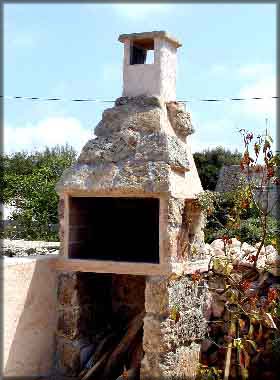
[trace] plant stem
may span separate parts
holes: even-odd
[[[230,372],[231,359],[232,351],[232,347],[233,345],[231,341],[228,345],[227,350],[225,366],[224,376],[224,380],[228,380]]]

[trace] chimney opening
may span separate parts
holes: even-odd
[[[130,65],[141,64],[153,64],[154,62],[154,40],[152,39],[145,39],[141,40],[131,41],[130,52]]]

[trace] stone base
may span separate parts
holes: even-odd
[[[156,277],[152,276],[147,278],[146,282],[145,305],[147,313],[144,319],[144,328],[143,347],[145,354],[141,364],[140,380],[169,379],[187,380],[196,378],[199,363],[201,342],[205,334],[207,327],[206,317],[209,294],[207,287],[203,280],[201,281],[193,282],[190,276],[185,275],[170,281],[167,276]]]

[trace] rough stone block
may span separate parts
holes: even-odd
[[[58,318],[57,333],[59,336],[63,336],[68,338],[71,339],[75,339],[79,334],[78,328],[79,322],[79,310],[74,310],[76,309],[68,308],[70,309],[65,309],[58,312]]]
[[[68,376],[77,376],[80,370],[80,347],[76,345],[72,342],[67,342],[63,340],[59,340],[57,346],[58,368],[59,373]]]
[[[168,220],[169,224],[177,226],[182,224],[182,217],[184,209],[184,205],[185,203],[184,199],[179,199],[171,197],[170,197],[168,201]]]
[[[164,342],[164,335],[161,326],[161,321],[153,314],[146,314],[145,318],[144,319],[144,329],[143,344],[143,348],[145,352],[164,352],[168,349],[167,348]]]
[[[195,343],[193,342],[190,346],[186,347],[181,347],[178,354],[178,362],[176,368],[174,372],[175,377],[176,377],[183,380],[195,380],[197,377],[197,372],[199,364],[200,356],[200,344]]]
[[[94,320],[94,312],[92,306],[85,306],[81,307],[74,307],[61,310],[58,311],[58,316],[57,335],[65,337],[71,340],[75,339],[84,335],[89,335],[94,327],[93,318]]]
[[[147,192],[167,192],[169,189],[169,182],[170,166],[164,162],[145,162],[141,163],[132,161],[124,164],[116,175],[114,179],[114,187],[119,190],[124,189],[127,193],[127,191],[136,192],[142,191]]]
[[[140,135],[139,132],[131,130],[122,131],[116,135],[105,137],[98,137],[92,140],[89,140],[84,147],[78,160],[78,162],[82,163],[99,162],[118,162],[129,158],[133,158]]]
[[[171,136],[165,133],[161,132],[146,135],[142,137],[136,149],[137,154],[141,155],[142,159],[146,161],[164,161],[170,165],[174,169],[185,171],[189,170],[189,162],[187,157],[187,153],[186,146],[175,136]]]
[[[168,290],[167,292],[168,281],[166,276],[151,276],[146,278],[145,301],[145,308],[147,313],[164,314],[168,313]]]
[[[125,129],[131,129],[135,131],[139,131],[149,133],[160,131],[160,120],[162,111],[159,107],[152,105],[148,105],[124,104],[108,109],[103,112],[102,119],[98,124],[95,129],[95,136],[108,136],[118,132]]]
[[[168,247],[169,257],[175,259],[180,259],[182,254],[183,250],[187,243],[187,241],[188,240],[182,239],[181,233],[181,229],[177,227],[168,226]],[[185,256],[187,256],[187,254],[185,251]]]
[[[161,354],[157,353],[148,352],[146,353],[145,353],[144,357],[141,363],[140,374],[140,379],[143,380],[162,380],[162,371],[159,365],[161,361]]]
[[[90,292],[89,289],[94,288],[96,277],[94,273],[72,272],[68,273],[60,273],[58,277],[58,286],[57,291],[59,304],[64,306],[78,306],[94,304],[93,303],[96,296],[95,292]]]
[[[117,275],[112,275],[112,308],[114,313],[122,320],[126,321],[130,319],[137,314],[143,311],[145,302],[144,298],[146,282],[144,276]]]
[[[159,97],[151,96],[142,96],[130,97],[124,96],[116,99],[115,104],[115,106],[120,106],[128,104],[142,106],[149,106],[162,107],[162,105],[161,101]]]
[[[146,162],[126,161],[118,166],[112,163],[102,164],[77,164],[66,170],[56,186],[56,190],[60,192],[68,190],[83,191],[112,191],[112,189],[126,193],[131,192],[169,192],[169,179],[171,172],[170,166],[164,162]]]
[[[185,112],[185,108],[184,104],[172,101],[166,104],[169,119],[172,126],[175,132],[180,136],[185,137],[195,132],[191,121],[190,113],[189,112]]]
[[[58,286],[57,290],[58,298],[59,305],[72,305],[77,291],[76,286],[77,288],[77,275],[74,273],[62,273],[58,275]]]
[[[61,192],[68,190],[91,191],[95,191],[107,189],[113,189],[113,184],[114,178],[119,169],[117,167],[115,164],[102,164],[98,165],[90,164],[91,165],[77,163],[71,167],[66,169],[58,182],[56,186],[56,191],[60,193]]]

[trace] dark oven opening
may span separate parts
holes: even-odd
[[[159,199],[155,198],[111,197],[70,197],[69,202],[69,241],[68,254],[69,258],[80,259],[108,260],[141,263],[159,263]]]

